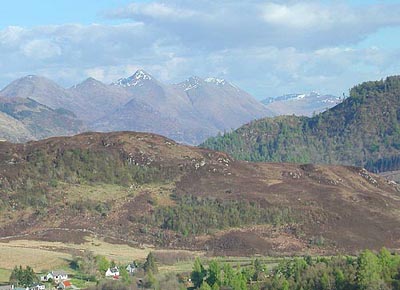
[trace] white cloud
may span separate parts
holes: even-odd
[[[38,59],[43,60],[55,57],[61,55],[61,48],[56,44],[49,40],[44,40],[36,39],[31,41],[30,41],[23,45],[21,48],[23,55],[29,58],[34,59]]]
[[[259,97],[269,96],[312,89],[339,94],[360,81],[379,78],[400,71],[398,63],[400,48],[390,50],[376,47],[360,48],[355,45],[362,39],[384,27],[397,27],[400,23],[400,5],[377,4],[354,7],[339,1],[262,1],[257,0],[241,1],[226,0],[216,1],[206,0],[198,1],[173,0],[166,2],[152,1],[132,4],[108,13],[108,17],[122,20],[122,24],[115,25],[103,24],[84,25],[80,24],[51,25],[28,28],[11,26],[0,31],[0,85],[26,74],[41,74],[68,86],[77,83],[90,76],[109,83],[121,77],[131,75],[137,68],[144,68],[162,81],[177,82],[191,75],[225,77]]]
[[[303,49],[314,49],[323,47],[357,43],[368,35],[384,27],[400,25],[400,18],[395,15],[400,15],[400,4],[380,4],[357,6],[350,6],[344,2],[334,1],[213,1],[184,1],[172,0],[167,3],[155,1],[131,4],[124,9],[120,9],[110,12],[109,16],[114,18],[131,19],[138,21],[175,37],[186,46],[203,48],[214,50],[229,48],[264,46],[271,46],[284,47],[293,46]]]

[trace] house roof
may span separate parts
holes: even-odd
[[[53,271],[50,273],[54,276],[64,276],[68,274],[64,271],[62,270],[55,270],[57,271]]]
[[[0,290],[9,290],[14,289],[13,285],[2,285],[4,286],[0,286]]]
[[[134,268],[138,267],[137,266],[135,262],[128,264],[128,266],[126,267]]]
[[[63,281],[62,284],[66,287],[71,287],[72,285],[70,281]]]
[[[109,269],[111,273],[115,273],[119,272],[119,269],[116,267],[111,268]]]

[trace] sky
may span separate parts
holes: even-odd
[[[364,81],[380,79],[390,75],[400,74],[400,1],[351,0],[347,1],[299,0],[218,0],[171,0],[167,1],[89,0],[4,0],[1,5],[0,32],[0,88],[4,87],[13,80],[31,74],[45,76],[65,87],[72,86],[91,76],[106,83],[131,75],[140,68],[145,70],[159,80],[168,83],[177,83],[192,76],[225,78],[260,99],[291,93],[300,93],[312,91],[337,95],[347,94],[351,87]]]

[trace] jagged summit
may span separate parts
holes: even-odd
[[[220,87],[222,87],[226,85],[229,85],[235,88],[238,88],[232,84],[224,79],[217,78],[213,77],[208,77],[204,79],[200,77],[196,76],[193,76],[178,84],[178,86],[182,88],[186,91],[193,90],[191,89],[196,89],[204,85],[214,85]]]
[[[139,85],[142,81],[150,81],[154,79],[153,77],[142,69],[139,69],[131,76],[127,78],[122,78],[118,79],[115,83],[112,84],[115,85],[125,87],[130,87]]]

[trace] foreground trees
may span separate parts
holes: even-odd
[[[285,260],[272,270],[268,270],[266,266],[259,260],[255,260],[250,266],[242,268],[228,264],[222,264],[217,261],[211,261],[207,267],[203,266],[200,260],[196,258],[191,276],[193,284],[193,289],[214,289],[251,290],[261,289],[270,290],[304,290],[308,289],[319,290],[379,290],[400,289],[400,255],[392,254],[384,247],[377,255],[367,249],[357,257],[343,256],[329,258],[321,257],[302,257]]]
[[[22,266],[16,267],[18,266],[15,266],[10,276],[10,283],[20,286],[27,287],[38,281],[38,279],[32,268],[28,266],[24,269]]]

